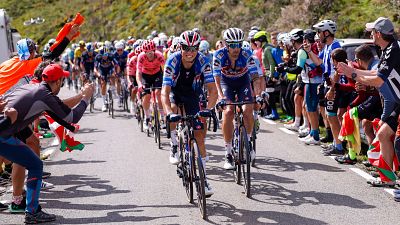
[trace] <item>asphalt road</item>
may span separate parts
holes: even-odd
[[[243,192],[243,187],[235,184],[232,171],[226,171],[222,168],[224,153],[221,133],[210,132],[207,138],[207,149],[210,155],[210,160],[207,164],[208,177],[215,191],[214,195],[207,200],[208,220],[202,220],[197,206],[188,203],[180,180],[176,174],[176,167],[169,164],[169,141],[163,136],[163,150],[157,149],[154,139],[146,137],[144,133],[140,133],[135,119],[127,113],[117,111],[115,119],[111,119],[108,114],[100,112],[101,103],[98,99],[96,103],[97,110],[93,113],[86,113],[80,123],[81,130],[75,137],[86,145],[84,151],[64,152],[56,151],[45,164],[45,170],[53,174],[48,180],[56,187],[41,194],[41,203],[45,211],[59,215],[55,224],[284,224],[399,224],[397,216],[399,204],[392,200],[392,196],[382,188],[370,188],[364,178],[351,170],[356,166],[339,165],[332,158],[323,156],[320,152],[320,147],[306,146],[298,141],[296,135],[283,132],[281,124],[269,124],[262,120],[260,134],[258,135],[257,168],[252,169],[252,197],[247,199]],[[23,215],[13,215],[2,212],[0,216],[0,224],[23,224]],[[62,90],[62,96],[71,95],[67,90]]]

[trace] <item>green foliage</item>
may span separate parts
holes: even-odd
[[[396,0],[335,0],[331,1],[321,0],[298,1],[294,0],[223,0],[165,0],[161,1],[151,0],[5,0],[0,2],[0,8],[5,8],[12,18],[12,26],[18,29],[22,36],[32,38],[42,45],[50,39],[55,37],[60,28],[64,25],[68,18],[73,17],[78,11],[87,19],[81,29],[81,34],[79,38],[87,41],[121,39],[131,35],[137,37],[146,37],[153,30],[163,31],[171,35],[176,35],[185,30],[198,26],[202,31],[202,35],[206,36],[212,43],[221,38],[221,31],[230,26],[240,27],[246,32],[252,25],[257,25],[269,31],[274,30],[287,31],[292,27],[308,27],[322,19],[332,19],[338,21],[338,37],[361,37],[364,33],[364,26],[366,22],[373,21],[379,16],[387,16],[399,26],[400,20],[400,3]],[[38,25],[24,26],[22,22],[39,16],[45,18],[45,23]],[[299,15],[297,20],[282,22],[286,20],[285,13],[295,17],[302,6],[307,6],[307,15]]]

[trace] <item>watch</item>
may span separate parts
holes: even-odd
[[[355,73],[354,71],[351,75],[351,77],[354,81],[356,79],[357,75],[356,71]]]

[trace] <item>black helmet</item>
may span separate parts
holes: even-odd
[[[306,29],[305,31],[304,29],[304,39],[308,40],[310,43],[314,43],[315,41],[315,39],[316,31],[310,29]]]

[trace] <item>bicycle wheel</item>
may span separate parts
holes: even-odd
[[[179,145],[180,159],[182,170],[182,180],[189,203],[193,203],[193,183],[191,170],[191,166],[190,157],[188,153],[187,155],[185,148],[186,146],[182,138],[180,136],[179,141]]]
[[[201,158],[199,149],[197,143],[195,139],[190,140],[191,148],[191,152],[190,150],[192,162],[193,175],[195,183],[197,195],[197,199],[198,207],[199,207],[202,218],[205,219],[206,217],[206,206],[205,185],[205,177],[204,170]],[[196,166],[197,164],[197,168],[196,170]]]
[[[239,134],[236,134],[238,133],[234,131],[233,133],[232,148],[233,146],[232,152],[233,160],[235,165],[234,172],[234,176],[236,184],[241,184],[241,161],[239,158],[239,153],[238,155],[239,149],[239,137],[238,139]],[[236,131],[236,128],[235,129]]]
[[[250,153],[251,149],[250,151],[249,139],[248,141],[246,130],[244,126],[240,126],[240,145],[239,156],[243,173],[243,178],[244,182],[243,184],[245,193],[247,197],[250,197],[250,181],[251,183],[250,176],[251,160]]]
[[[95,100],[93,96],[92,96],[90,100],[90,106],[89,110],[90,108],[90,113],[93,113],[94,109],[94,104]]]
[[[153,109],[154,107],[154,112],[153,127],[155,143],[159,143],[160,129],[159,116],[158,109],[156,104],[154,104]],[[159,148],[161,147],[159,144]]]
[[[114,119],[114,109],[113,105],[114,101],[113,100],[112,91],[110,90],[108,90],[109,100],[109,116],[110,114],[113,119]]]

